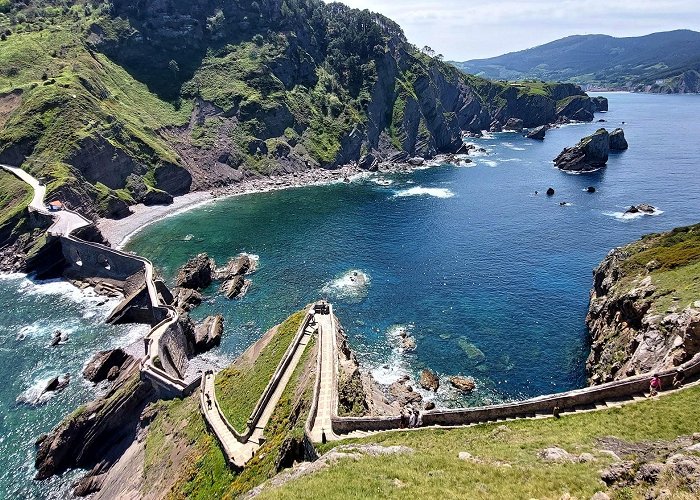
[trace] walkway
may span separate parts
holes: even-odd
[[[69,210],[62,210],[55,212],[50,212],[43,203],[46,195],[46,186],[21,168],[0,164],[0,167],[13,174],[33,188],[34,195],[29,205],[30,210],[46,215],[52,216],[54,221],[53,225],[49,228],[48,232],[53,235],[67,237],[76,229],[90,225],[90,221],[78,214]]]
[[[129,258],[137,260],[143,264],[144,268],[145,283],[147,288],[151,307],[155,309],[167,309],[166,319],[154,327],[146,337],[147,341],[146,356],[142,363],[142,371],[153,378],[158,383],[176,393],[182,393],[187,387],[185,381],[176,379],[170,376],[163,370],[155,366],[154,362],[159,353],[160,340],[167,328],[178,320],[179,316],[175,309],[161,302],[155,286],[153,264],[147,259],[105,247],[97,243],[80,240],[72,235],[75,230],[93,223],[78,213],[66,209],[54,212],[48,211],[45,205],[46,186],[21,168],[0,164],[0,167],[13,174],[31,186],[34,192],[33,197],[28,209],[53,218],[53,223],[47,230],[49,234],[92,246],[98,246],[110,252],[117,253]]]
[[[227,457],[230,464],[236,468],[243,468],[265,442],[264,430],[272,416],[276,407],[301,359],[306,347],[319,326],[313,323],[314,315],[312,308],[306,315],[286,353],[281,360],[273,376],[252,413],[246,431],[243,435],[237,432],[227,420],[220,408],[216,395],[215,386],[215,374],[209,372],[205,374],[202,380],[200,395],[200,406],[202,413],[221,445]]]
[[[339,438],[333,433],[331,417],[337,410],[337,377],[335,360],[337,356],[336,349],[336,340],[335,323],[332,313],[332,307],[328,314],[317,315],[319,334],[319,355],[321,356],[320,381],[317,398],[317,407],[316,416],[311,427],[311,438],[313,442],[321,442],[325,440],[334,440]]]

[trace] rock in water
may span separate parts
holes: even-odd
[[[647,214],[654,214],[657,208],[648,204],[640,204],[635,206],[630,206],[630,208],[626,210],[625,214],[636,214],[641,212]]]
[[[234,276],[247,274],[253,270],[254,264],[253,260],[246,254],[241,254],[231,259],[223,270],[217,271],[216,276],[217,278],[225,281],[230,279]]]
[[[198,325],[195,329],[194,337],[195,343],[195,353],[201,353],[207,351],[220,344],[221,338],[223,331],[223,316],[221,315],[207,317],[202,324]]]
[[[122,349],[113,349],[99,352],[95,354],[85,367],[83,371],[83,377],[91,382],[96,383],[109,379],[112,368],[120,369],[130,356],[125,353]],[[112,379],[116,378],[112,372]]]
[[[203,253],[192,258],[183,266],[179,270],[176,281],[176,286],[192,289],[202,289],[207,287],[211,284],[214,267],[214,261],[209,258],[207,254]]]
[[[506,123],[502,129],[512,131],[518,132],[523,132],[524,123],[522,119],[518,118],[510,118]]]
[[[529,131],[526,136],[528,138],[538,140],[544,140],[546,133],[547,127],[545,126],[540,126]]]
[[[452,386],[458,389],[463,392],[469,392],[473,391],[476,387],[474,380],[470,377],[456,376],[452,376],[449,380]]]
[[[592,186],[590,186],[585,190],[589,193],[594,193],[596,192],[596,188]]]
[[[555,158],[554,162],[556,167],[566,171],[572,171],[583,172],[596,170],[606,165],[610,149],[610,141],[608,131],[601,128],[593,134],[582,139],[579,143],[572,147],[566,148]]]
[[[608,99],[604,97],[600,96],[596,96],[591,99],[591,100],[595,107],[595,111],[598,112],[604,111],[608,111]]]
[[[419,383],[424,389],[433,391],[434,392],[438,390],[440,384],[438,375],[433,372],[429,370],[425,369],[421,372]]]
[[[549,188],[548,188],[546,192],[547,196],[553,196],[555,194],[555,190],[551,187]]]
[[[240,298],[243,294],[246,288],[246,282],[245,278],[241,275],[237,275],[224,282],[221,286],[221,291],[227,298],[231,299]]]
[[[187,312],[200,305],[203,300],[202,294],[195,290],[183,287],[174,289],[174,298],[173,305],[179,310]]]
[[[624,130],[621,128],[617,128],[610,134],[609,141],[609,146],[611,151],[621,151],[625,150],[629,147],[624,134]]]
[[[416,403],[422,401],[422,396],[414,390],[411,386],[405,385],[405,381],[398,381],[393,383],[389,387],[389,393],[394,399],[402,407],[408,404]]]

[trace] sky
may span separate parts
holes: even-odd
[[[379,12],[399,23],[412,43],[420,47],[428,45],[447,59],[460,61],[495,56],[532,47],[570,35],[600,33],[615,36],[636,36],[676,29],[692,29],[700,32],[700,0],[464,0],[444,0],[440,1],[418,0],[342,0],[349,6]]]

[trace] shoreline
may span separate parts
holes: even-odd
[[[328,185],[345,181],[349,182],[360,177],[385,174],[408,173],[421,169],[430,168],[449,163],[454,155],[439,155],[418,166],[407,163],[380,163],[377,170],[373,171],[362,169],[355,165],[347,165],[334,170],[320,168],[268,177],[258,177],[246,179],[240,182],[223,187],[209,190],[195,191],[174,198],[172,204],[148,206],[141,204],[129,206],[133,214],[122,219],[100,218],[94,223],[113,248],[121,250],[137,234],[150,225],[164,218],[181,214],[220,199],[297,188]]]

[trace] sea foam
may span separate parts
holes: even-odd
[[[428,188],[420,186],[416,186],[408,189],[401,190],[395,193],[394,197],[426,196],[430,196],[443,199],[454,197],[454,193],[448,189],[444,188]]]

